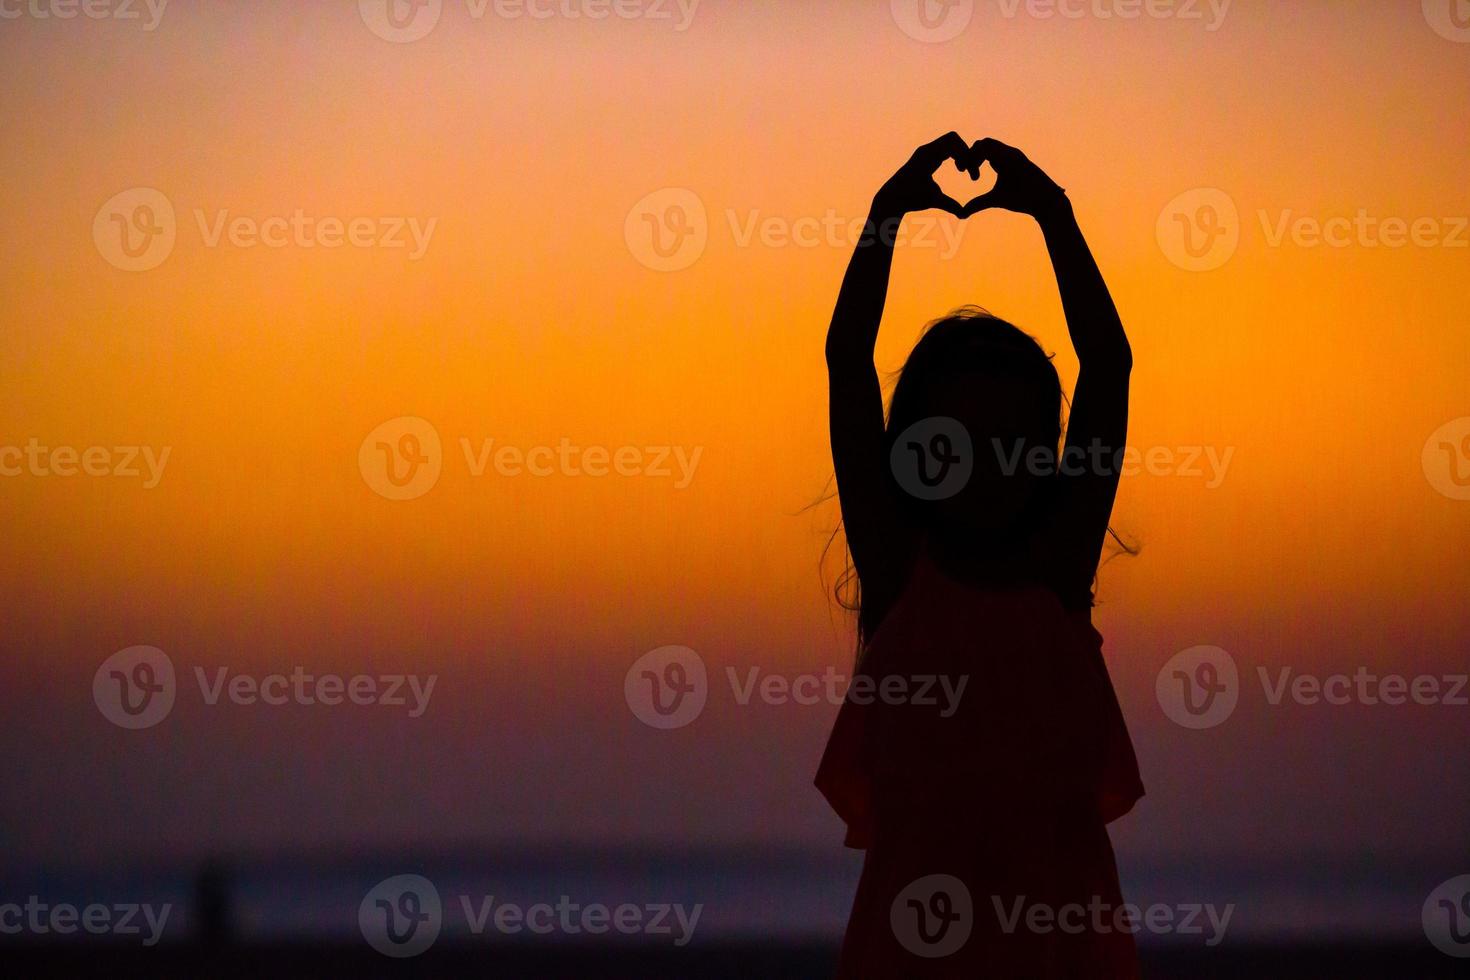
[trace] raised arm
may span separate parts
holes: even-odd
[[[1063,499],[1054,530],[1054,558],[1062,564],[1061,577],[1069,593],[1089,588],[1099,562],[1118,485],[1120,456],[1126,441],[1131,351],[1120,317],[1064,192],[1020,151],[993,139],[977,142],[970,158],[989,160],[998,174],[995,189],[965,207],[967,215],[993,206],[1031,215],[1041,228],[1055,272],[1068,329],[1080,366],[1071,406],[1061,464]]]
[[[979,161],[969,165],[970,149],[955,132],[917,149],[911,159],[880,189],[873,201],[865,234],[856,247],[843,280],[826,341],[829,388],[830,437],[845,534],[863,592],[885,606],[901,587],[913,544],[905,536],[887,470],[881,388],[874,363],[874,350],[885,303],[897,231],[905,214],[936,207],[962,217],[964,208],[941,192],[932,175],[946,160],[954,160],[957,169],[978,171]]]

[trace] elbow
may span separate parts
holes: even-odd
[[[829,335],[826,342],[824,352],[826,362],[829,368],[843,368],[850,367],[855,364],[860,364],[872,356],[849,343],[845,343]]]

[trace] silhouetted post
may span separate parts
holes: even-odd
[[[197,940],[202,948],[212,951],[226,948],[233,943],[233,931],[230,872],[224,863],[215,859],[211,859],[202,864],[196,876],[194,886],[194,908],[197,920]]]

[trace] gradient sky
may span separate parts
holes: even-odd
[[[817,563],[837,514],[821,498],[829,473],[821,344],[849,243],[773,246],[739,240],[751,219],[853,218],[913,147],[950,129],[1018,144],[1067,188],[1124,316],[1136,355],[1131,445],[1233,452],[1224,479],[1143,473],[1125,478],[1113,523],[1143,551],[1104,568],[1097,619],[1150,794],[1114,832],[1123,857],[1254,853],[1403,854],[1455,862],[1470,849],[1470,706],[1266,706],[1254,671],[1443,673],[1467,669],[1470,503],[1437,491],[1420,460],[1430,433],[1469,414],[1469,45],[1435,32],[1417,0],[1231,5],[1223,20],[1038,18],[984,1],[953,40],[926,44],[906,34],[888,3],[703,1],[685,31],[669,21],[481,18],[451,0],[431,34],[409,44],[375,37],[354,4],[174,2],[154,30],[119,20],[1,19],[0,445],[170,447],[162,480],[24,475],[0,478],[6,545],[0,552],[0,820],[6,828],[0,862],[120,860],[214,849],[576,840],[681,843],[758,840],[836,847],[841,829],[809,783],[835,708],[731,704],[724,667],[791,673],[850,665],[851,623],[828,602]],[[1076,376],[1040,235],[1023,218],[991,212],[949,229],[959,247],[900,250],[878,357],[895,369],[926,320],[973,301],[1033,330]],[[137,643],[162,647],[180,669],[440,674],[430,711],[415,720],[386,708],[204,706],[190,689],[159,727],[131,733],[108,724],[91,701],[92,674],[109,654]],[[701,449],[694,478],[470,475],[458,442]],[[427,249],[209,246],[194,217],[292,215],[438,219]],[[697,649],[719,682],[703,717],[674,733],[643,727],[623,703],[623,674],[639,655],[668,643]],[[1157,672],[1180,649],[1223,646],[1249,675],[1239,710],[1220,728],[1191,732],[1168,722],[1153,694]],[[422,498],[392,502],[374,492],[358,467],[358,446],[382,421],[424,417],[444,440],[443,476]],[[138,186],[158,189],[178,213],[174,252],[146,273],[116,269],[93,240],[93,219],[110,197]],[[691,190],[706,210],[708,247],[687,269],[651,270],[624,237],[630,208],[665,187]],[[1223,190],[1237,209],[1238,250],[1210,271],[1184,270],[1158,228],[1171,200],[1200,187]],[[1270,240],[1281,219],[1355,217],[1436,220],[1438,247],[1328,247]]]

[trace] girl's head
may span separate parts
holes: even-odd
[[[1013,325],[976,308],[965,308],[930,324],[903,366],[891,399],[886,430],[890,460],[899,498],[918,530],[945,535],[1001,537],[1023,534],[1043,515],[1052,482],[1045,478],[1061,442],[1063,393],[1060,380],[1049,356],[1034,339]]]

